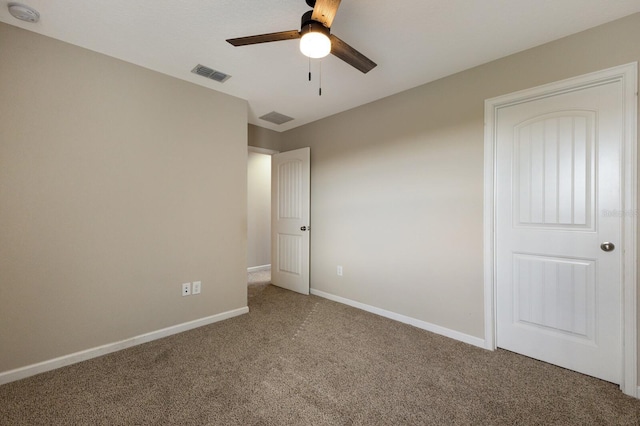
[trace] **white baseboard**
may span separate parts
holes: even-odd
[[[314,289],[310,289],[311,294],[353,307],[378,315],[407,324],[447,337],[485,349],[485,343],[484,339],[472,336],[453,330],[430,323],[403,315],[372,306]]]
[[[247,268],[247,272],[256,272],[266,270],[270,270],[272,265],[268,264],[266,265],[265,265],[250,267]]]
[[[248,306],[229,311],[154,331],[123,340],[92,348],[38,363],[0,373],[0,385],[4,384],[73,364],[131,347],[203,326],[241,315],[249,312]]]

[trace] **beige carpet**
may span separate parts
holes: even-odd
[[[266,269],[268,270],[264,270],[253,272],[248,272],[247,276],[248,286],[264,284],[269,284],[271,279],[271,273],[270,269]]]
[[[205,425],[459,425],[640,425],[640,401],[621,394],[618,386],[501,350],[490,352],[313,296],[302,296],[273,286],[258,278],[249,288],[249,314],[6,385],[0,387],[0,425],[144,425],[148,424]]]

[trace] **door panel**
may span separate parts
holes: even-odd
[[[594,211],[594,154],[595,112],[567,111],[534,118],[515,127],[514,152],[514,217],[520,226],[561,225],[566,229],[580,227],[592,229],[591,222]]]
[[[272,155],[272,284],[304,294],[309,294],[309,221],[310,199],[310,147]]]
[[[622,210],[621,185],[621,150],[624,131],[621,82],[613,82],[531,100],[503,108],[498,111],[496,129],[496,217],[497,346],[616,383],[621,381],[621,249],[606,253],[599,248],[602,241],[621,242],[622,217],[599,215],[604,211]]]
[[[514,254],[513,259],[514,314],[514,322],[525,327],[530,327],[539,331],[558,334],[562,338],[568,336],[581,339],[586,339],[594,343],[595,305],[595,263],[591,260],[567,259],[519,254]]]
[[[292,274],[298,276],[302,273],[302,241],[302,235],[296,235],[278,234],[277,249],[276,251],[279,255],[278,266],[277,268],[278,272]]]

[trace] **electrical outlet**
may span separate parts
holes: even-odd
[[[343,276],[343,267],[340,265],[338,265],[337,268],[337,275],[339,276]]]
[[[191,283],[183,283],[182,286],[182,296],[187,296],[191,295]]]
[[[192,294],[200,294],[201,292],[201,281],[194,281],[192,285]]]

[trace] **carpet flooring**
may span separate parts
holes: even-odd
[[[245,315],[8,384],[0,386],[0,425],[419,425],[640,425],[640,401],[624,395],[615,385],[502,350],[491,352],[314,296],[304,296],[269,285],[267,274],[249,286],[249,313]]]

